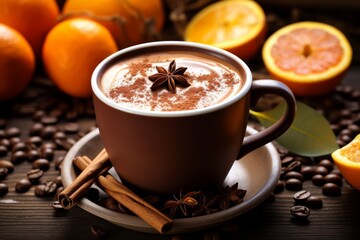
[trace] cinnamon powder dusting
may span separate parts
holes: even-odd
[[[241,87],[241,80],[238,74],[232,70],[224,66],[217,63],[212,63],[206,66],[208,59],[193,59],[193,55],[186,56],[183,58],[176,58],[176,62],[179,67],[187,67],[187,71],[184,75],[191,86],[186,88],[178,86],[176,94],[165,89],[160,89],[157,91],[151,91],[150,88],[153,82],[148,79],[148,76],[157,73],[155,66],[162,64],[165,68],[174,57],[173,54],[165,59],[160,55],[146,57],[142,56],[128,62],[115,65],[112,67],[117,68],[114,79],[111,79],[112,83],[107,95],[110,98],[121,105],[141,110],[164,111],[176,111],[189,110],[206,107],[222,101],[235,94]],[[196,63],[202,60],[201,64]]]

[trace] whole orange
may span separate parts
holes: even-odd
[[[41,57],[41,50],[43,42],[48,32],[57,22],[57,18],[59,14],[59,9],[57,4],[55,0],[0,0],[0,22],[8,25],[12,27],[21,33],[25,37],[32,47],[34,52],[37,57]]]
[[[63,8],[62,15],[64,17],[78,16],[87,17],[100,23],[107,27],[114,37],[117,42],[119,47],[121,48],[140,43],[149,40],[149,35],[158,34],[162,30],[164,23],[164,8],[161,0],[94,0],[90,1],[80,0],[67,0]]]
[[[31,47],[24,37],[20,33],[14,29],[6,25],[0,23],[0,101],[7,100],[14,98],[24,91],[27,86],[31,80],[33,76],[35,68],[35,57]]]
[[[184,38],[186,41],[197,42],[210,45],[221,48],[233,53],[244,60],[248,60],[255,56],[259,51],[264,41],[266,32],[266,21],[265,14],[261,6],[254,1],[244,0],[234,0],[232,1],[221,1],[210,4],[195,15],[190,21],[185,29]]]
[[[317,22],[306,21],[290,24],[281,28],[270,36],[265,43],[262,52],[263,61],[267,69],[273,78],[283,81],[297,96],[313,96],[325,94],[331,92],[339,83],[343,78],[352,60],[352,49],[350,44],[345,35],[338,29],[328,24]]]
[[[91,96],[91,90],[90,81],[92,73],[96,66],[105,58],[109,55],[117,51],[116,43],[111,34],[104,26],[94,21],[86,19],[75,18],[66,20],[58,24],[50,31],[45,40],[42,53],[44,66],[47,73],[50,78],[58,88],[67,94],[76,97],[85,98]]]

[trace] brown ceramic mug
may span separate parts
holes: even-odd
[[[177,193],[181,190],[195,190],[222,184],[235,160],[277,138],[287,130],[293,121],[296,109],[295,98],[287,86],[275,80],[261,80],[253,81],[251,72],[246,64],[236,56],[220,49],[201,44],[177,41],[166,41],[141,44],[124,49],[110,56],[101,62],[94,71],[91,81],[96,118],[103,144],[117,173],[124,182],[142,190],[158,193]],[[190,110],[157,111],[139,109],[121,105],[115,102],[105,94],[103,85],[104,73],[111,67],[133,57],[166,53],[172,51],[183,52],[196,55],[200,54],[214,61],[218,61],[228,65],[238,74],[242,82],[240,88],[231,96],[219,102],[209,106]],[[254,135],[244,137],[248,120],[249,110],[263,94],[275,94],[280,96],[287,102],[287,109],[283,117],[272,126]]]

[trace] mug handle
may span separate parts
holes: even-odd
[[[286,111],[283,117],[271,126],[265,129],[260,132],[253,135],[246,136],[243,141],[240,151],[236,159],[239,159],[250,152],[274,140],[283,134],[291,125],[294,119],[296,110],[296,101],[294,96],[292,92],[286,85],[281,82],[274,80],[270,80],[266,79],[264,80],[259,80],[253,81],[252,86],[250,92],[250,108],[255,106],[260,97],[266,94],[275,94],[280,96],[286,101],[287,105]]]

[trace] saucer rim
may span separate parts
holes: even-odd
[[[242,203],[225,210],[207,215],[188,218],[174,219],[172,228],[165,234],[176,234],[192,232],[209,228],[215,226],[232,219],[254,208],[266,199],[274,189],[279,178],[281,170],[281,166],[280,157],[275,147],[272,143],[268,143],[260,148],[265,148],[268,153],[269,157],[268,161],[271,161],[270,177],[264,182],[262,187],[251,197],[246,199]],[[92,214],[116,225],[132,230],[148,233],[159,233],[139,217],[113,211],[103,207],[93,202],[86,198],[81,198],[76,204],[84,210]],[[99,136],[99,129],[97,128],[88,133],[79,140],[73,146],[67,153],[64,158],[61,175],[64,187],[68,186],[74,180],[75,172],[72,164],[72,160],[84,145]],[[256,134],[258,131],[248,125],[245,132],[248,134]],[[258,151],[259,149],[253,150]]]

